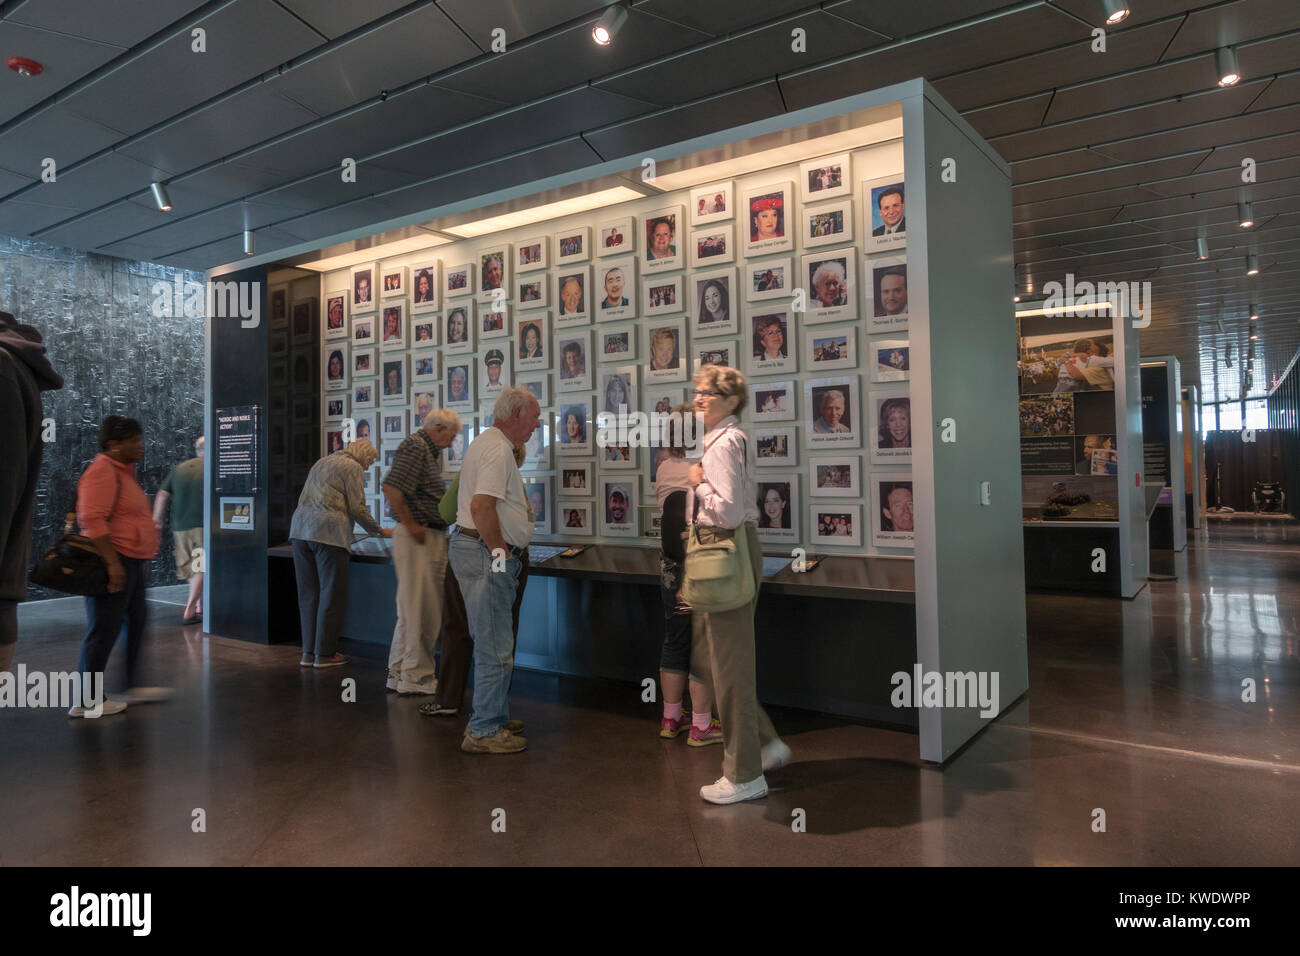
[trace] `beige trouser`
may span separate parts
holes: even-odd
[[[432,689],[436,686],[434,654],[437,639],[442,627],[443,602],[442,598],[448,558],[448,538],[445,530],[425,527],[425,542],[418,544],[402,524],[393,529],[392,556],[397,582],[396,606],[397,620],[390,649],[389,674],[403,682]]]
[[[734,783],[747,783],[762,775],[761,747],[778,736],[768,715],[757,699],[756,680],[754,616],[762,574],[762,555],[755,525],[747,521],[738,534],[745,533],[755,585],[755,597],[751,603],[727,612],[693,615],[691,671],[706,687],[711,685],[724,736],[723,776]]]

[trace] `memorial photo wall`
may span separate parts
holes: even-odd
[[[457,410],[465,429],[444,458],[448,476],[459,469],[466,444],[491,425],[493,401],[504,386],[528,388],[544,411],[522,469],[541,540],[655,544],[660,530],[653,482],[667,449],[598,442],[601,416],[627,412],[663,413],[692,400],[694,370],[709,363],[738,367],[750,382],[750,405],[741,416],[758,476],[759,535],[770,554],[787,554],[797,545],[814,554],[910,554],[912,543],[911,425],[905,197],[900,140],[695,186],[323,274],[320,283],[327,325],[321,332],[320,454],[341,445],[349,419],[380,449],[372,507],[390,525],[377,486],[397,446],[434,406]]]

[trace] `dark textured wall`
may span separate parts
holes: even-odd
[[[45,416],[56,421],[56,440],[45,446],[33,539],[34,550],[47,546],[62,530],[64,515],[74,504],[77,478],[97,452],[98,423],[111,413],[140,419],[147,449],[136,471],[146,492],[153,495],[173,465],[193,455],[193,442],[203,429],[203,317],[155,317],[153,284],[171,283],[179,270],[151,263],[124,260],[0,235],[0,308],[42,332],[53,366],[66,378],[63,390],[44,393]],[[176,584],[169,525],[151,575],[150,584]],[[203,282],[203,274],[180,271],[182,281]],[[29,587],[32,599],[63,595]]]
[[[1275,390],[1267,398],[1268,428],[1277,430],[1284,460],[1283,471],[1284,490],[1286,495],[1286,510],[1294,516],[1300,517],[1300,365],[1293,365]]]

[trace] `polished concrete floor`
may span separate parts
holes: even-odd
[[[941,770],[918,763],[914,736],[807,714],[773,712],[794,753],[795,763],[770,778],[772,793],[762,801],[730,807],[704,805],[696,791],[719,775],[720,750],[657,739],[656,707],[641,703],[638,687],[519,673],[515,681],[512,715],[528,722],[529,751],[513,757],[475,757],[458,751],[463,721],[420,718],[416,700],[384,693],[381,665],[367,662],[324,672],[299,670],[295,646],[253,647],[181,627],[173,588],[153,594],[151,668],[179,694],[168,704],[139,706],[102,721],[70,721],[55,711],[0,711],[0,856],[5,865],[576,864],[1278,865],[1300,863],[1300,637],[1300,525],[1271,522],[1211,523],[1178,559],[1180,580],[1155,583],[1133,602],[1050,595],[1029,596],[1031,692]],[[74,663],[83,620],[78,601],[24,605],[18,659],[31,668],[62,671]],[[356,677],[357,702],[342,701],[341,681]],[[1255,680],[1258,701],[1242,703],[1242,681]],[[1106,832],[1094,832],[1095,809],[1105,810]],[[199,809],[207,831],[192,829]]]

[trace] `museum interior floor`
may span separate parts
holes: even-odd
[[[1132,602],[1057,595],[1029,596],[1031,691],[942,770],[920,764],[911,735],[802,713],[773,711],[796,761],[771,777],[768,798],[728,808],[706,805],[696,791],[718,775],[721,750],[658,740],[655,706],[641,703],[638,687],[521,673],[515,679],[512,715],[526,721],[529,750],[510,757],[468,756],[458,749],[464,719],[421,718],[417,700],[385,693],[382,666],[368,661],[321,672],[299,670],[296,646],[253,646],[180,627],[174,588],[152,595],[152,668],[178,691],[174,700],[98,721],[69,721],[57,710],[0,712],[0,858],[5,865],[263,864],[847,864],[1236,865],[1296,863],[1300,829],[1300,651],[1300,523],[1210,523],[1179,558],[1180,580],[1154,583]],[[81,602],[71,599],[22,606],[17,662],[47,671],[72,666],[83,626]],[[340,679],[357,678],[357,702],[341,702]],[[206,814],[206,833],[191,832],[194,809]],[[1256,702],[1242,702],[1245,678],[1256,682]],[[806,833],[790,828],[795,810],[806,811]],[[1106,832],[1093,831],[1094,808],[1105,809]],[[506,833],[491,829],[496,809],[506,811]]]

